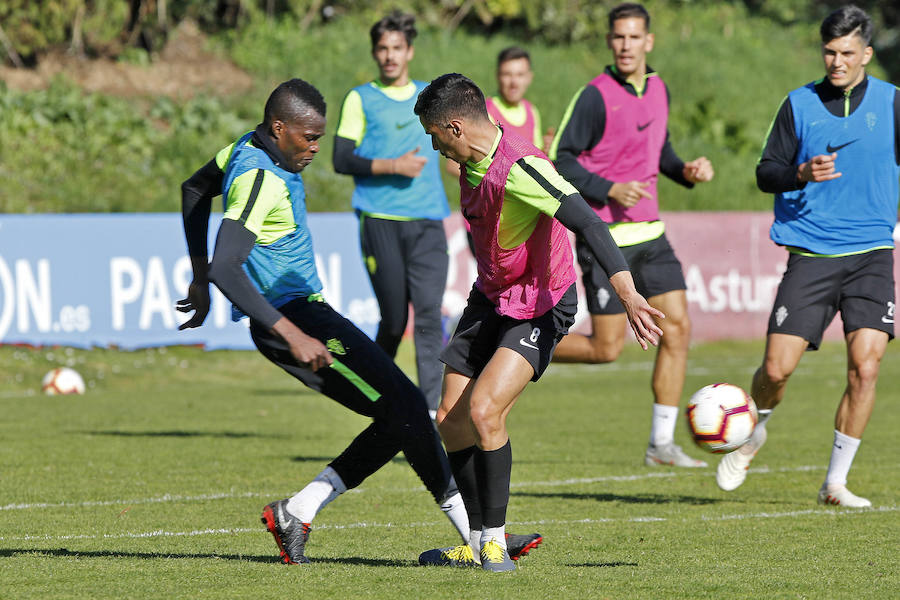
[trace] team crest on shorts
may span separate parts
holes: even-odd
[[[779,327],[781,326],[788,316],[788,311],[785,306],[781,305],[776,311],[775,316],[776,325]]]
[[[607,289],[602,288],[597,291],[597,299],[601,309],[605,309],[611,297],[611,295]]]
[[[333,354],[346,355],[346,351],[340,340],[336,338],[331,338],[326,341],[326,347],[329,352]]]

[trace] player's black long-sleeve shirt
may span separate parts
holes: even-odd
[[[796,135],[794,119],[791,103],[786,97],[780,107],[772,125],[762,153],[756,168],[757,185],[761,191],[769,193],[779,193],[802,189],[807,183],[797,180],[797,167],[794,163],[800,142]],[[852,114],[862,102],[868,86],[868,75],[861,82],[847,92],[834,86],[825,78],[816,83],[813,88],[827,110],[835,116],[842,117]],[[900,89],[895,94],[894,105],[895,158],[900,165]]]
[[[216,238],[215,253],[206,275],[243,313],[267,327],[271,327],[283,315],[271,305],[253,284],[242,267],[256,241],[256,235],[239,222],[225,219],[222,223]],[[207,234],[212,199],[221,194],[224,177],[223,170],[213,158],[182,184],[182,212],[188,249],[192,257],[208,257]],[[253,133],[252,144],[267,153],[276,165],[287,164],[262,123]]]
[[[559,172],[578,189],[585,198],[598,205],[605,205],[609,202],[608,193],[614,182],[586,169],[576,160],[581,153],[594,147],[602,140],[606,125],[606,107],[600,92],[594,85],[587,85],[581,92],[567,121],[563,124],[556,150],[554,162]],[[693,184],[685,179],[683,173],[684,163],[678,156],[672,147],[667,129],[666,138],[660,158],[659,171],[672,180],[686,187],[693,187]],[[612,77],[630,94],[638,96],[638,90],[611,67],[607,66],[604,72]],[[666,98],[670,100],[669,88],[666,86]],[[648,74],[654,72],[648,65]]]

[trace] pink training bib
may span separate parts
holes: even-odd
[[[503,115],[498,105],[494,102],[493,98],[486,98],[486,107],[489,114],[494,122],[498,122],[502,126],[504,131],[511,131],[533,144],[535,137],[535,118],[533,105],[528,101],[524,99],[521,101],[526,113],[526,119],[524,123],[518,126],[510,123]]]
[[[510,168],[522,157],[531,155],[544,156],[542,152],[519,136],[503,134],[492,162],[482,180],[474,189],[467,183],[465,167],[461,171],[461,210],[471,226],[478,273],[475,286],[494,303],[499,314],[522,320],[542,315],[554,306],[576,279],[570,242],[565,227],[555,219],[545,214],[539,216],[537,225],[527,240],[515,248],[507,249],[500,247],[498,240],[500,218]]]
[[[602,95],[606,111],[606,124],[601,141],[594,147],[581,153],[577,159],[579,163],[590,172],[617,183],[636,181],[646,182],[650,184],[646,189],[653,198],[642,198],[634,207],[626,208],[613,201],[602,207],[593,206],[595,211],[606,222],[639,222],[659,220],[657,189],[660,155],[666,140],[668,113],[668,101],[664,83],[658,76],[647,77],[644,93],[639,97],[630,94],[610,75],[602,73],[589,84],[596,87]]]

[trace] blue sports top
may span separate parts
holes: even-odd
[[[250,279],[268,301],[277,309],[297,297],[307,297],[321,292],[322,286],[317,274],[311,236],[307,225],[304,187],[300,172],[294,173],[278,167],[264,151],[251,145],[251,132],[246,134],[231,146],[224,149],[217,155],[217,162],[224,171],[222,191],[225,211],[223,218],[238,221],[257,236],[256,242],[243,266]],[[232,319],[237,320],[243,315],[237,308],[232,307]]]
[[[813,82],[793,91],[788,96],[794,116],[795,132],[799,142],[795,165],[799,165],[817,155],[837,153],[835,167],[842,177],[826,182],[808,182],[802,189],[775,194],[775,220],[769,235],[775,243],[823,255],[845,255],[893,247],[892,233],[897,220],[900,169],[895,160],[895,141],[893,104],[897,88],[887,83],[869,76],[868,89],[860,105],[848,116],[838,117],[828,111],[816,94]]]
[[[426,134],[413,110],[419,94],[428,83],[415,80],[416,92],[408,100],[400,101],[390,98],[370,82],[353,89],[360,95],[365,119],[365,134],[355,153],[364,158],[396,158],[418,147],[418,155],[426,158],[427,162],[419,176],[412,178],[396,175],[354,176],[355,188],[352,198],[352,205],[358,211],[391,217],[422,219],[442,219],[449,215],[449,209],[440,174],[438,153],[432,149],[431,137]]]

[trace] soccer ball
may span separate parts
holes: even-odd
[[[48,372],[44,377],[42,381],[42,390],[44,394],[51,395],[83,394],[85,391],[85,383],[79,373],[72,369],[67,367],[59,367]]]
[[[695,442],[700,448],[713,453],[725,453],[733,451],[748,441],[758,420],[757,408],[751,397],[740,387],[726,383],[716,383],[702,388],[692,395],[688,403],[686,413],[689,427]]]

